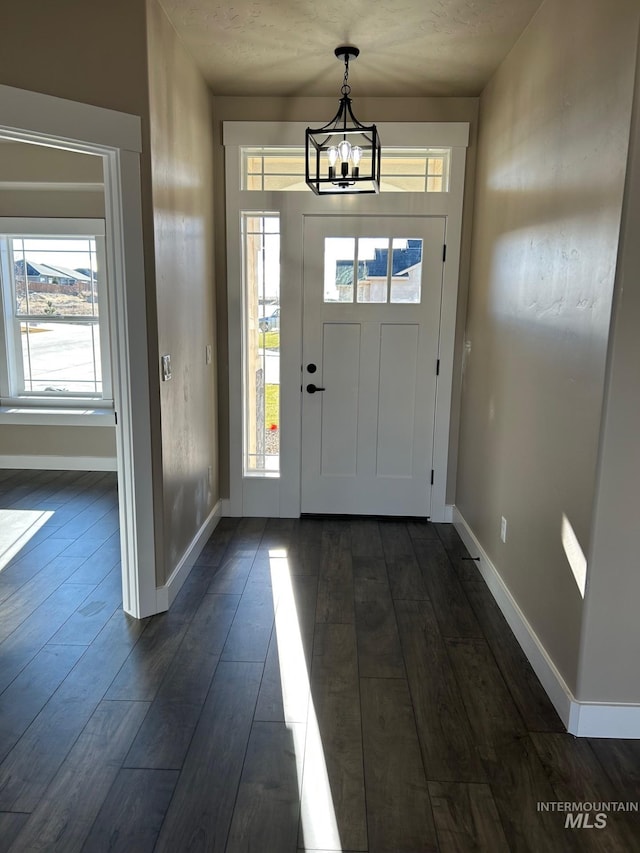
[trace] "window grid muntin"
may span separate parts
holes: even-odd
[[[381,192],[402,192],[439,193],[448,192],[451,148],[409,148],[403,149],[382,147]],[[308,188],[304,180],[305,153],[303,148],[263,147],[241,147],[241,189],[251,191],[303,191]],[[298,167],[291,169],[275,168],[274,161],[294,162]],[[269,163],[273,168],[265,167]]]
[[[324,253],[323,303],[328,304],[374,304],[378,305],[419,304],[422,300],[422,283],[424,252],[424,243],[421,238],[387,237],[362,237],[343,236],[324,238]],[[416,261],[393,275],[395,250],[419,253],[414,259],[408,253],[405,261]],[[371,276],[369,272],[376,262],[382,261],[375,251],[387,251],[383,274]],[[385,298],[371,299],[372,287],[380,279],[384,279],[383,291]],[[343,270],[351,269],[351,280],[342,281],[338,271],[340,264]],[[408,298],[394,298],[394,292],[399,293],[401,286],[409,284],[407,292]],[[333,282],[333,289],[339,294],[337,299],[328,298],[331,291],[327,282]],[[337,257],[335,249],[330,251],[331,246],[341,247],[345,257]],[[408,273],[406,281],[399,273]],[[370,258],[372,248],[374,252],[374,259]],[[373,261],[368,268],[367,261]],[[368,248],[367,241],[371,244]]]
[[[0,343],[5,357],[0,359],[0,397],[3,404],[21,403],[26,405],[45,398],[49,404],[63,407],[83,399],[98,400],[105,405],[112,405],[106,273],[106,255],[104,241],[104,222],[100,220],[35,220],[30,224],[30,220],[0,219],[0,288],[2,292],[1,332]],[[69,254],[78,253],[78,243],[91,244],[91,249],[81,253],[89,257],[91,296],[91,314],[66,314],[54,316],[36,312],[18,312],[14,255],[14,242],[22,242],[24,246],[38,242],[51,246],[62,241],[76,243]],[[54,326],[64,324],[75,326],[91,326],[91,358],[93,365],[93,377],[65,381],[67,388],[56,390],[34,389],[34,385],[46,383],[24,373],[24,361],[31,361],[31,332],[27,333],[27,347],[23,346],[22,325],[32,326],[36,323]],[[28,299],[28,272],[24,263],[25,295]],[[92,389],[72,390],[74,384],[92,385]],[[102,270],[103,282],[98,281],[98,270]],[[23,251],[23,262],[27,259]],[[55,380],[50,379],[51,388]]]

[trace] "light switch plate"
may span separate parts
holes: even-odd
[[[172,376],[171,369],[171,356],[168,354],[161,356],[162,381],[166,381],[170,380]]]

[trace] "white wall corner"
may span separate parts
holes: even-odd
[[[519,644],[569,733],[579,737],[619,738],[640,739],[640,705],[580,702],[575,698],[534,630],[522,612],[496,568],[480,544],[468,523],[457,508],[452,506],[453,522],[471,556],[480,558],[476,565]]]
[[[448,523],[452,523],[454,520],[454,504],[445,504],[443,522]]]
[[[197,560],[205,545],[217,526],[222,515],[222,501],[218,500],[211,512],[196,534],[192,542],[165,585],[157,588],[157,613],[168,610]]]
[[[219,502],[221,505],[221,517],[231,517],[231,502],[229,498],[222,498]]]

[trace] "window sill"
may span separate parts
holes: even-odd
[[[72,426],[107,427],[114,427],[116,422],[114,410],[84,407],[68,408],[13,406],[0,406],[0,425]]]

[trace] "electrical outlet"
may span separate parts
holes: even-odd
[[[501,522],[500,537],[502,542],[506,544],[507,534],[507,521],[505,517],[501,517]]]
[[[205,350],[205,364],[207,365],[211,364],[212,358],[212,346],[209,344],[207,344]]]

